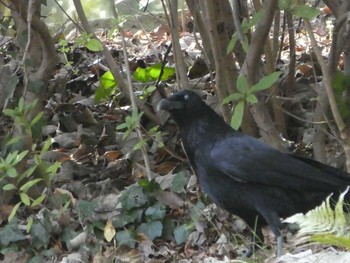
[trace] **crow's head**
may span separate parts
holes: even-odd
[[[189,108],[194,106],[193,104],[197,101],[198,101],[202,102],[198,95],[194,92],[189,90],[184,90],[179,92],[175,93],[167,98],[160,101],[158,105],[158,110],[164,110],[169,112],[176,111],[183,111]]]
[[[195,92],[188,90],[184,90],[179,92],[175,93],[167,98],[160,101],[158,105],[157,109],[160,110],[168,111],[170,114],[178,124],[187,120],[191,119],[191,120],[195,119],[203,114],[203,110],[207,110],[209,107],[205,103]]]

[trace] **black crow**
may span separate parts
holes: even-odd
[[[176,93],[161,101],[157,109],[168,111],[177,124],[185,151],[204,191],[212,200],[222,208],[242,218],[261,241],[263,238],[261,228],[268,225],[277,238],[277,257],[282,255],[281,219],[301,212],[304,213],[321,204],[329,194],[335,193],[335,197],[350,184],[350,175],[343,171],[310,159],[294,156],[275,149],[263,142],[250,136],[244,135],[233,129],[195,93],[187,90]],[[252,247],[247,253],[248,257],[254,252]]]

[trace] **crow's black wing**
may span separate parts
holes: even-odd
[[[291,190],[300,190],[330,191],[337,190],[343,186],[350,184],[350,178],[332,172],[334,168],[329,168],[325,165],[315,165],[319,163],[313,160],[311,164],[281,152],[254,138],[243,135],[235,135],[218,141],[211,147],[208,160],[214,168],[224,173],[238,181],[253,184],[259,184],[273,186],[280,188],[285,188]]]

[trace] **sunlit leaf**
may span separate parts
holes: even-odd
[[[147,71],[151,78],[152,78],[155,80],[157,80],[158,79],[161,72],[162,63],[158,63],[146,68]],[[166,67],[165,65],[161,79],[162,81],[166,80],[175,73],[175,69],[171,67]]]
[[[99,40],[95,39],[91,39],[89,40],[85,43],[85,47],[91,51],[96,52],[102,51],[103,48],[101,42]]]
[[[108,219],[108,220],[104,228],[104,236],[107,241],[110,242],[112,241],[116,234],[116,232],[111,219]]]
[[[146,83],[144,82],[149,82],[153,80],[149,75],[146,69],[144,68],[138,67],[135,71],[133,75],[134,79],[141,82]]]
[[[108,98],[115,92],[117,85],[116,81],[115,80],[111,71],[107,71],[101,76],[100,80],[100,84],[96,90],[95,93],[95,102],[99,102],[102,98]]]

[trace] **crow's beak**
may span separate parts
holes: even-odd
[[[160,101],[157,107],[158,112],[159,111],[162,110],[166,111],[178,109],[182,109],[184,104],[178,101],[171,101],[167,99],[164,99]]]

